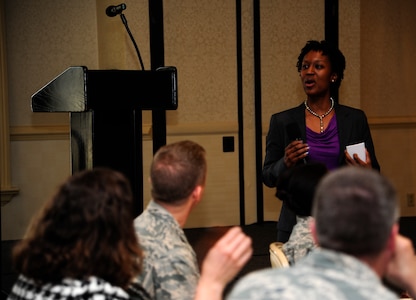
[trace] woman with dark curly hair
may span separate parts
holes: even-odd
[[[283,171],[296,165],[311,162],[317,162],[324,163],[328,169],[332,170],[344,165],[353,165],[380,170],[376,157],[374,147],[366,115],[362,110],[339,104],[335,96],[344,76],[345,63],[345,57],[339,49],[327,41],[312,41],[307,42],[300,52],[296,65],[306,97],[299,106],[275,114],[271,116],[269,131],[266,138],[266,153],[263,168],[263,183],[269,187],[274,187],[278,177]],[[278,241],[286,242],[296,221],[295,215],[283,205],[278,224]],[[348,145],[364,143],[364,157],[356,154],[351,155],[345,150]]]
[[[96,297],[103,299],[128,299],[132,296],[139,299],[147,299],[147,295],[139,285],[132,283],[133,279],[140,273],[142,264],[142,253],[133,226],[133,198],[129,181],[121,173],[103,168],[83,171],[70,177],[66,182],[62,184],[54,197],[46,203],[29,228],[25,238],[16,245],[13,251],[14,268],[21,274],[12,289],[9,299],[92,299]],[[128,286],[130,294],[126,293]]]
[[[20,275],[13,287],[8,299],[119,299],[139,299],[146,300],[152,298],[138,282],[137,278],[142,271],[143,254],[133,224],[133,198],[129,181],[119,172],[104,168],[96,168],[80,172],[70,177],[62,184],[53,198],[46,203],[32,223],[24,239],[19,242],[13,250],[13,262]],[[225,287],[236,275],[251,256],[251,239],[237,226],[227,231],[209,250],[203,262],[201,275],[196,290],[194,300],[220,300]]]

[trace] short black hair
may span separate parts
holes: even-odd
[[[299,53],[297,64],[296,64],[298,72],[300,72],[302,67],[302,63],[305,55],[311,51],[322,52],[322,55],[328,56],[331,66],[332,72],[337,74],[337,78],[334,84],[336,88],[339,88],[342,80],[344,76],[344,72],[346,65],[346,61],[344,56],[342,52],[333,44],[329,42],[324,40],[320,41],[314,40],[309,40],[306,44],[302,49],[300,55]]]

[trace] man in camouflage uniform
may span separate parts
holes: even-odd
[[[309,163],[295,166],[284,171],[279,177],[276,184],[277,191],[276,196],[283,201],[290,210],[295,213],[297,222],[293,229],[287,242],[285,242],[282,249],[291,266],[312,251],[316,246],[311,234],[309,224],[311,220],[313,198],[318,184],[328,171],[326,165],[319,163]]]
[[[314,220],[311,224],[312,235],[320,247],[315,249],[304,259],[289,268],[263,270],[248,275],[238,282],[228,299],[338,299],[365,299],[392,300],[400,298],[382,284],[381,278],[385,277],[400,288],[407,290],[413,298],[416,294],[416,260],[410,240],[398,234],[398,204],[395,192],[391,184],[377,172],[367,169],[355,167],[345,167],[329,173],[319,185],[314,199],[313,210]]]
[[[310,223],[313,217],[309,216],[297,216],[296,218],[297,222],[293,229],[287,242],[283,244],[282,250],[287,258],[290,265],[293,265],[297,262],[302,259],[316,247],[315,243],[312,237],[310,230]]]
[[[191,141],[182,141],[161,147],[155,155],[151,167],[152,200],[148,205],[146,209],[134,222],[135,230],[144,253],[143,270],[138,280],[148,292],[152,299],[171,299],[220,300],[225,287],[241,269],[252,255],[251,239],[237,226],[230,229],[209,249],[202,264],[202,271],[201,276],[198,268],[196,256],[182,229],[192,209],[201,200],[205,184],[207,165],[205,157],[205,150],[199,145]]]
[[[135,229],[144,252],[144,260],[143,271],[138,280],[149,293],[152,299],[193,299],[200,275],[195,252],[189,243],[182,229],[192,209],[201,199],[205,184],[206,171],[207,167],[204,149],[198,144],[188,141],[184,141],[164,146],[155,154],[151,167],[150,174],[152,199],[142,214],[135,219],[134,223]]]

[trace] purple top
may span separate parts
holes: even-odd
[[[335,114],[330,121],[328,126],[326,130],[322,133],[317,133],[306,127],[306,141],[309,147],[308,162],[319,162],[325,164],[330,171],[339,167],[338,160],[339,152],[340,150],[338,134],[336,118]]]

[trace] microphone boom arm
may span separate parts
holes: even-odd
[[[139,60],[142,70],[144,70],[144,66],[143,63],[138,46],[137,45],[131,32],[127,23],[127,19],[125,17],[123,13],[122,14],[121,12],[120,17],[128,33],[130,38],[132,41],[139,59]]]

